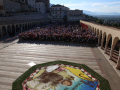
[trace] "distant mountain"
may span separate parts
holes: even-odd
[[[85,14],[94,16],[99,15],[120,15],[120,13],[115,12],[111,13],[99,12],[94,12],[83,10],[84,15]]]

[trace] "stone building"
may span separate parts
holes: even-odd
[[[58,5],[60,4],[56,5],[52,5],[51,8],[51,12],[52,22],[63,22],[66,17],[67,19],[67,12],[69,9],[69,8],[62,5]]]
[[[0,16],[3,14],[5,14],[4,7],[4,5],[3,0],[0,0]]]
[[[50,5],[49,0],[28,0],[28,5],[33,8],[37,11],[42,12],[40,13],[45,13],[43,12],[48,13],[49,13],[50,9],[49,11],[50,7]]]
[[[45,12],[48,13],[50,12],[50,1],[48,0],[36,0],[36,2],[41,2],[45,3]]]
[[[69,10],[67,13],[67,21],[70,22],[80,22],[78,21],[83,19],[83,10]]]
[[[7,13],[13,13],[19,11],[30,11],[32,8],[33,11],[37,11],[43,13],[49,13],[50,10],[48,9],[50,9],[49,0],[0,0],[0,15],[5,15]]]
[[[0,8],[1,6],[0,10],[0,14],[3,15],[4,15],[8,12],[16,12],[17,10],[21,10],[21,4],[19,2],[12,0],[14,1],[10,0],[0,0]]]
[[[41,2],[37,2],[37,0],[35,3],[36,7],[36,11],[39,11],[41,13],[45,13],[45,3]]]
[[[21,15],[9,17],[0,17],[0,37],[6,36],[10,34],[8,33],[11,32],[18,33],[22,31],[23,32],[27,30],[30,30],[31,28],[40,27],[44,25],[49,24],[51,21],[48,16],[49,16],[49,13],[39,14],[39,12],[33,12],[35,13],[31,12],[32,14],[29,13],[29,15]]]

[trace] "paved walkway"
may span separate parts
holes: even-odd
[[[31,63],[38,64],[47,62],[52,61],[61,60],[78,63],[83,64],[85,64],[98,73],[109,80],[112,90],[120,90],[120,85],[119,87],[120,80],[119,76],[116,73],[109,63],[108,63],[106,59],[98,49],[99,48],[92,46],[94,45],[81,44],[77,43],[57,42],[51,42],[41,41],[43,42],[34,41],[24,42],[26,41],[19,42],[17,38],[16,40],[12,41],[12,43],[10,42],[4,44],[9,44],[3,48],[1,48],[0,53],[0,86],[1,90],[11,90],[13,81],[15,80],[21,75],[29,68],[31,67],[30,65]]]

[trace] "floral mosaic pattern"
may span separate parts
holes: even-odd
[[[100,90],[99,87],[99,81],[95,78],[90,75],[92,74],[90,74],[83,69],[82,68],[69,65],[59,64],[54,65],[45,67],[42,67],[38,69],[33,73],[25,80],[24,81],[22,84],[23,88],[23,90]]]

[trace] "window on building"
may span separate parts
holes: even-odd
[[[60,13],[61,13],[61,12],[60,11]]]
[[[59,9],[62,10],[62,8]]]
[[[55,12],[56,14],[58,13],[56,12]]]
[[[40,8],[39,9],[40,11]]]
[[[40,8],[40,3],[39,6]]]

